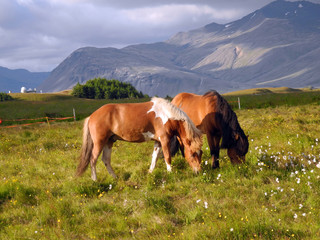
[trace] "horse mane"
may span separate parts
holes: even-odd
[[[156,109],[162,111],[163,114],[169,119],[173,120],[182,121],[185,129],[187,139],[191,142],[191,147],[190,145],[191,150],[197,151],[201,149],[202,145],[202,134],[200,130],[196,128],[196,127],[189,117],[188,118],[187,114],[177,107],[170,102],[165,99],[156,97],[152,97],[151,101],[154,105],[152,109]]]
[[[228,148],[232,147],[235,143],[234,134],[232,133],[239,134],[241,139],[247,139],[247,138],[240,126],[236,115],[229,104],[217,91],[213,90],[212,90],[210,91],[209,91],[202,96],[207,97],[216,97],[216,112],[219,114],[215,117],[221,118],[218,120],[220,120],[222,128],[222,139],[221,148]],[[245,149],[240,149],[243,150],[245,153]]]

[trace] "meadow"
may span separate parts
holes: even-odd
[[[231,165],[225,150],[221,150],[220,159],[220,169],[210,169],[210,156],[206,140],[204,140],[202,163],[202,173],[195,175],[182,156],[178,155],[173,158],[173,173],[168,173],[163,159],[159,159],[153,174],[148,173],[154,143],[150,142],[137,144],[117,141],[113,148],[111,163],[119,179],[113,180],[100,160],[97,165],[97,182],[91,181],[89,169],[81,178],[74,177],[80,150],[83,119],[108,101],[78,99],[65,95],[38,95],[25,97],[19,95],[19,100],[0,103],[0,115],[2,119],[13,119],[30,117],[40,117],[48,113],[63,117],[72,115],[72,108],[76,108],[78,121],[46,123],[14,128],[0,128],[0,239],[320,239],[320,93],[275,93],[263,95],[241,95],[242,107],[239,111],[237,105],[233,105],[241,126],[249,137],[250,146],[244,165]],[[236,96],[225,96],[232,103]]]

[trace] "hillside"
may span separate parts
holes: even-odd
[[[41,86],[42,90],[50,92],[59,91],[70,88],[78,82],[83,83],[92,78],[101,77],[129,82],[139,90],[150,95],[171,96],[183,91],[203,93],[210,89],[215,89],[221,92],[225,92],[242,89],[262,87],[279,87],[284,86],[297,88],[320,85],[320,5],[305,1],[291,2],[278,0],[236,21],[226,24],[220,24],[212,23],[201,28],[177,34],[165,42],[129,46],[121,49],[87,47],[76,50],[55,69]]]
[[[7,91],[15,92],[19,92],[21,91],[21,87],[32,88],[36,88],[49,76],[49,72],[30,72],[26,70],[22,69],[12,70],[7,68],[1,67],[0,68],[0,92],[9,92]]]

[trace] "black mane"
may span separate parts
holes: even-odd
[[[245,154],[248,150],[248,141],[247,137],[244,133],[239,124],[236,114],[226,100],[215,90],[210,90],[202,96],[215,96],[217,100],[216,107],[216,116],[217,120],[221,123],[222,129],[222,139],[221,148],[227,148],[235,147],[236,142],[235,136],[237,133],[242,141],[246,141],[247,144],[241,144],[237,146],[238,150],[241,155]]]

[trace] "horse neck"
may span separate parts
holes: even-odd
[[[200,130],[199,130],[194,127],[194,130],[191,125],[190,127],[186,121],[178,120],[176,120],[176,124],[177,129],[176,130],[181,140],[185,146],[190,147],[191,152],[195,152],[201,149],[202,145],[202,139]]]
[[[221,116],[220,120],[223,122],[221,122],[222,132],[222,148],[228,148],[233,147],[234,143],[235,145],[234,139],[234,135],[237,134],[242,135],[242,130],[237,119],[236,115],[231,108],[227,103],[224,103],[224,105],[222,109],[221,107],[219,113],[220,111]]]

